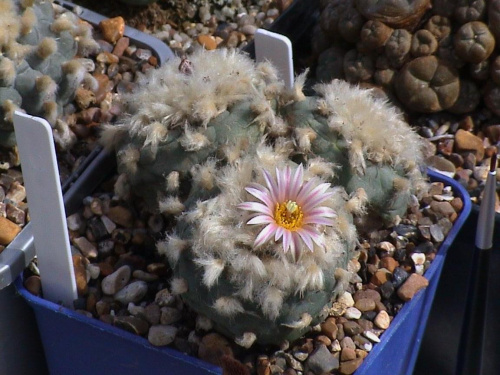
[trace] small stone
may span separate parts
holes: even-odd
[[[116,229],[116,224],[110,219],[106,215],[102,215],[101,217],[100,215],[100,219],[105,228],[107,233],[110,234]]]
[[[182,317],[182,313],[178,309],[171,307],[167,307],[167,306],[161,308],[161,314],[160,323],[164,325],[169,325],[175,323],[177,323]]]
[[[455,151],[459,153],[462,152],[467,152],[469,151],[474,153],[477,160],[482,160],[484,157],[484,148],[483,141],[477,136],[470,132],[465,130],[459,129],[455,135]]]
[[[441,202],[433,201],[430,205],[430,209],[440,217],[447,217],[450,221],[454,222],[458,215],[451,204],[448,202]]]
[[[241,32],[246,35],[254,35],[257,29],[256,25],[248,24],[246,25],[245,25],[240,28],[240,32]]]
[[[2,216],[0,216],[0,245],[8,245],[17,235],[21,230],[20,226],[17,225],[8,219]]]
[[[35,275],[31,275],[33,276],[29,276],[24,282],[24,285],[27,290],[32,294],[36,296],[40,296],[41,294],[41,281],[40,276]]]
[[[155,325],[159,324],[161,316],[161,310],[159,306],[155,303],[151,303],[144,308],[144,314],[146,319],[151,325]]]
[[[21,203],[26,197],[26,192],[25,188],[21,183],[17,181],[13,181],[10,187],[6,193],[6,194],[5,198],[17,204]]]
[[[352,360],[356,358],[356,353],[355,349],[350,348],[346,348],[341,351],[340,360],[342,362]]]
[[[336,323],[336,319],[333,317],[329,317],[320,325],[321,327],[321,332],[331,340],[335,340],[337,336],[338,328],[337,324]]]
[[[350,307],[354,306],[354,302],[355,303],[351,293],[345,291],[342,295],[338,297],[337,302],[344,304],[346,307]]]
[[[399,288],[409,276],[408,272],[406,272],[402,267],[398,267],[394,270],[393,275],[392,282],[395,288]]]
[[[411,256],[412,259],[414,264],[417,265],[423,265],[426,259],[426,257],[424,253],[415,253],[411,254]]]
[[[361,358],[357,358],[349,361],[341,362],[340,367],[340,374],[345,375],[350,375],[354,373],[361,365],[363,361],[363,359]]]
[[[135,279],[141,280],[146,282],[150,282],[158,280],[159,277],[158,276],[151,273],[146,272],[141,270],[135,270],[132,275]]]
[[[375,305],[375,301],[369,298],[362,298],[364,299],[360,299],[356,302],[355,307],[361,312],[371,311],[375,309],[376,303]]]
[[[379,286],[386,282],[390,279],[391,275],[391,274],[388,270],[384,269],[378,269],[373,275],[370,281],[372,283],[377,286]]]
[[[385,311],[383,310],[379,312],[375,318],[374,321],[375,326],[381,329],[386,329],[389,327],[391,320],[389,314]]]
[[[72,240],[75,245],[81,252],[84,256],[90,259],[94,259],[97,258],[98,253],[96,247],[85,237],[79,237]]]
[[[85,263],[86,259],[79,255],[74,255],[76,256],[72,256],[72,259],[75,277],[78,295],[83,297],[87,292],[88,289],[87,276]]]
[[[257,375],[270,375],[272,374],[271,369],[271,364],[268,357],[264,355],[262,355],[257,358]]]
[[[294,351],[293,354],[294,358],[301,362],[303,362],[308,358],[309,354],[310,353],[299,351]]]
[[[372,350],[373,346],[372,342],[371,342],[366,338],[358,334],[352,337],[354,342],[357,347],[368,352]]]
[[[384,299],[390,299],[393,294],[395,290],[394,284],[392,282],[388,281],[380,286],[380,293]]]
[[[131,228],[133,225],[133,215],[131,211],[126,208],[122,206],[114,206],[109,209],[107,214],[108,218],[112,220],[115,223],[123,227],[127,228]]]
[[[386,269],[390,272],[392,273],[393,272],[395,268],[399,266],[399,262],[392,257],[388,256],[381,259],[380,264],[381,268],[385,268]]]
[[[91,263],[89,264],[88,264],[86,268],[89,276],[90,276],[90,279],[94,280],[98,279],[101,273],[99,266]]]
[[[140,318],[133,316],[117,316],[114,321],[114,325],[129,332],[142,336],[148,333],[149,328],[149,324],[144,320]]]
[[[343,323],[344,333],[350,336],[353,336],[361,333],[363,330],[359,324],[353,321],[347,321]]]
[[[356,302],[361,299],[366,298],[371,299],[374,301],[380,301],[381,297],[379,293],[375,290],[371,289],[368,289],[364,290],[357,290],[353,297]]]
[[[104,294],[113,295],[123,288],[129,281],[131,276],[131,268],[126,265],[121,267],[109,275],[104,278],[101,283],[101,288]],[[102,267],[101,270],[102,273]]]
[[[167,306],[172,306],[176,303],[176,299],[174,295],[172,295],[170,291],[166,288],[164,289],[163,289],[158,292],[157,293],[155,297],[155,303],[159,305],[160,307]]]
[[[328,373],[339,368],[339,359],[331,354],[325,345],[319,345],[309,356],[305,364],[306,368],[311,371],[315,374],[323,374]]]
[[[415,274],[411,274],[410,276],[397,291],[398,296],[404,301],[409,301],[419,290],[428,286],[429,282],[426,278],[420,275]]]
[[[233,357],[233,351],[230,344],[228,340],[221,335],[215,332],[205,335],[202,339],[198,351],[198,356],[200,359],[218,366],[220,366],[221,362],[221,357],[226,355],[232,357]]]
[[[94,92],[81,87],[76,90],[75,95],[75,99],[74,99],[79,108],[83,110],[86,109],[96,102],[96,97],[94,93]]]
[[[25,211],[13,204],[9,203],[7,204],[6,205],[6,215],[7,219],[20,226],[24,226],[24,225],[26,221],[26,215]]]
[[[339,340],[334,340],[331,345],[331,348],[332,352],[337,352],[341,351],[342,348],[341,347]]]
[[[365,336],[365,337],[373,342],[378,343],[380,342],[380,338],[373,332],[369,330],[367,330],[363,332],[363,336]]]
[[[166,264],[164,263],[151,263],[147,265],[147,271],[152,274],[159,276],[165,276],[168,272],[168,268]]]
[[[100,22],[99,25],[104,38],[108,42],[114,44],[121,38],[124,36],[125,26],[125,22],[122,16],[106,19]]]
[[[356,347],[351,337],[347,336],[340,341],[340,345],[342,349],[349,348],[355,349]]]
[[[122,37],[118,39],[113,49],[112,53],[117,56],[120,57],[124,54],[125,50],[129,47],[130,43],[130,39],[127,37]]]
[[[126,305],[131,302],[136,303],[140,301],[146,294],[148,290],[147,282],[142,281],[134,281],[124,287],[114,294],[114,299],[124,305]]]
[[[456,168],[454,164],[448,160],[443,157],[435,155],[433,155],[426,159],[426,164],[430,167],[432,167],[437,170],[448,176],[452,177],[454,176],[456,172]]]
[[[215,39],[213,36],[209,35],[199,35],[197,38],[198,43],[203,46],[206,50],[213,50],[217,48],[217,44]]]
[[[74,231],[78,231],[82,228],[84,224],[81,216],[80,213],[76,213],[67,217],[67,226],[69,230]]]
[[[355,320],[360,319],[362,314],[360,310],[358,308],[354,307],[349,307],[348,309],[347,307],[345,314],[344,312],[344,316],[346,319],[350,319]]]
[[[164,346],[168,345],[173,342],[176,336],[178,329],[172,326],[155,325],[150,327],[148,334],[148,340],[152,345],[157,346]]]

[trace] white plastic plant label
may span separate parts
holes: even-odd
[[[51,127],[46,120],[17,112],[14,116],[14,125],[31,219],[33,230],[34,240],[40,273],[44,298],[69,308],[73,308],[73,302],[77,297],[77,291],[70,246],[64,205]]]
[[[266,60],[270,61],[277,67],[281,79],[283,79],[286,88],[292,88],[294,83],[293,54],[291,41],[286,36],[268,31],[263,29],[258,29],[255,34],[255,56],[257,62],[262,62]]]

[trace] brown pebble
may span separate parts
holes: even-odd
[[[124,54],[125,50],[129,47],[130,41],[131,40],[127,37],[122,37],[118,39],[113,49],[112,53],[117,56],[120,57]]]
[[[474,152],[477,160],[482,160],[484,156],[484,150],[483,141],[478,137],[470,132],[465,130],[459,129],[455,135],[455,151],[460,153],[461,152],[465,152],[470,151]]]
[[[377,286],[380,286],[386,282],[390,280],[390,272],[387,271],[389,270],[382,269],[378,269],[373,275],[370,281],[372,283]]]
[[[332,340],[335,340],[337,337],[338,328],[336,323],[336,319],[333,317],[329,317],[320,325],[321,328],[321,332],[327,337]]]
[[[380,265],[381,267],[386,269],[390,272],[392,273],[393,272],[395,268],[399,266],[399,262],[397,261],[392,257],[385,257],[381,259]]]
[[[21,230],[21,228],[17,225],[8,219],[2,216],[0,216],[0,245],[8,245],[17,235]]]
[[[75,97],[75,101],[79,108],[81,109],[85,109],[89,107],[96,102],[96,98],[94,93],[91,91],[81,87],[76,90]]]
[[[390,317],[387,312],[388,311],[382,310],[377,314],[377,315],[374,320],[374,322],[375,326],[381,329],[387,329],[389,326],[391,321]]]
[[[352,360],[343,362],[340,363],[340,374],[344,375],[348,375],[352,374],[359,368],[363,361],[363,359],[361,358],[357,358]]]
[[[199,35],[197,38],[198,43],[203,46],[206,50],[213,50],[217,48],[217,44],[214,37],[210,35],[208,35],[202,34],[204,35]]]
[[[113,206],[115,207],[110,207],[110,208],[107,214],[108,218],[110,218],[113,222],[126,228],[129,228],[133,226],[133,216],[131,211],[126,208],[122,206]]]
[[[221,356],[227,355],[233,358],[233,351],[230,344],[228,340],[221,335],[217,333],[209,333],[202,338],[198,351],[198,357],[203,360],[210,363],[220,366],[221,364]]]
[[[85,263],[86,261],[84,257],[76,255],[72,257],[75,275],[77,290],[79,296],[83,296],[87,294],[88,289],[86,269]]]
[[[461,212],[462,208],[463,210],[463,204],[464,206],[462,199],[459,197],[455,197],[450,203],[452,207],[453,207],[456,212]]]
[[[24,283],[25,288],[32,294],[36,296],[40,296],[41,294],[41,281],[40,277],[36,275],[32,275],[25,280]]]
[[[315,341],[319,343],[323,344],[328,347],[332,344],[332,341],[329,337],[325,335],[319,335],[315,337]]]
[[[114,44],[121,38],[123,37],[125,29],[125,22],[123,17],[119,16],[112,18],[106,19],[100,22],[99,26],[102,32],[104,39],[108,42]]]
[[[354,307],[355,307],[362,312],[365,312],[374,310],[376,306],[376,304],[374,300],[367,298],[362,298],[364,299],[360,299],[356,302]]]
[[[430,205],[430,209],[439,216],[443,217],[447,217],[451,222],[454,222],[458,215],[452,205],[448,202],[443,201],[443,202],[432,201]]]
[[[262,355],[257,358],[257,375],[271,375],[271,364],[268,357],[264,355]]]
[[[356,350],[348,347],[341,350],[340,361],[343,361],[341,362],[352,360],[356,358]]]
[[[381,301],[381,297],[379,293],[375,290],[371,289],[368,289],[364,290],[357,290],[353,296],[354,301],[356,302],[360,299],[365,298],[371,299],[374,301]]]
[[[413,298],[413,297],[419,290],[428,286],[429,282],[426,278],[420,275],[414,273],[410,275],[410,276],[401,286],[397,291],[397,295],[404,301],[408,301]]]

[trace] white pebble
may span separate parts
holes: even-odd
[[[376,334],[371,331],[364,331],[363,334],[365,337],[373,342],[378,343],[380,342],[380,339]]]
[[[150,327],[148,335],[148,340],[152,345],[157,346],[164,346],[168,345],[173,342],[178,331],[176,327],[165,325],[157,325]]]
[[[344,317],[347,319],[360,319],[362,314],[361,311],[354,307],[350,307],[348,308],[347,308],[344,314]]]

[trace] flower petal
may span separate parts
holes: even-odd
[[[296,197],[295,201],[301,206],[305,205],[307,202],[308,197],[311,191],[313,190],[316,183],[315,179],[312,179],[303,184],[299,192]]]
[[[283,249],[285,253],[287,253],[291,245],[292,239],[291,232],[288,230],[283,230]]]
[[[301,252],[302,246],[300,246],[300,236],[296,233],[298,232],[293,232],[292,234],[291,251],[292,256],[295,262],[299,260],[301,256]]]
[[[285,230],[284,228],[278,225],[275,235],[275,241],[277,241],[282,237]]]
[[[251,211],[259,212],[270,216],[273,216],[271,209],[267,206],[263,204],[256,202],[244,202],[242,203],[237,205],[237,208],[244,210]]]
[[[294,202],[296,198],[298,193],[299,192],[303,182],[303,173],[304,169],[302,164],[300,164],[297,168],[292,179],[291,178],[289,189],[289,199],[294,200]]]
[[[263,228],[256,238],[254,242],[254,247],[259,247],[268,241],[272,236],[275,232],[277,228],[277,224],[270,223],[270,224]]]
[[[324,246],[323,237],[312,227],[308,225],[304,225],[301,229],[301,231],[307,232],[310,237],[318,246],[322,247]]]
[[[302,220],[302,224],[304,225],[309,224],[324,225],[328,226],[332,226],[336,223],[335,222],[334,220],[330,218],[313,216],[314,217],[309,217]]]
[[[277,203],[281,203],[285,201],[286,184],[285,180],[286,180],[285,174],[286,176],[286,169],[285,171],[281,171],[277,168],[276,167],[277,186],[278,190],[277,191]]]
[[[267,215],[260,215],[258,216],[257,216],[248,221],[247,224],[267,224],[275,222],[274,218],[271,217]]]
[[[298,229],[296,232],[300,237],[305,244],[312,253],[313,250],[313,242],[311,237],[308,231],[304,230],[301,228],[302,229]]]
[[[245,190],[256,198],[260,200],[266,204],[269,208],[271,208],[275,205],[271,198],[269,192],[265,187],[261,186],[262,189],[254,187],[246,187]],[[266,190],[261,190],[264,189]]]
[[[302,207],[305,211],[309,210],[320,204],[332,196],[335,193],[332,191],[326,191],[330,186],[330,184],[321,184],[312,190],[306,199],[305,203]]]
[[[278,192],[278,188],[275,181],[267,170],[263,169],[263,175],[267,185],[269,189],[271,199],[275,202],[277,202]]]

